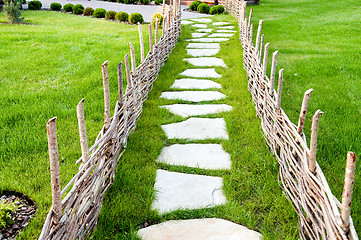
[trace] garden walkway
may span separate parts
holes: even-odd
[[[186,48],[188,57],[183,60],[195,66],[182,72],[171,87],[171,91],[162,92],[161,98],[172,100],[182,100],[190,104],[176,104],[161,106],[173,113],[189,119],[180,122],[161,126],[169,139],[175,139],[193,141],[214,139],[219,143],[205,144],[196,143],[182,144],[175,144],[164,148],[156,161],[172,165],[194,167],[205,169],[216,169],[229,170],[231,166],[231,160],[229,154],[223,150],[220,141],[229,139],[224,118],[206,118],[201,115],[214,114],[232,110],[232,106],[224,104],[198,104],[203,102],[223,99],[227,96],[216,90],[223,87],[216,80],[222,77],[213,67],[227,67],[224,61],[220,58],[214,57],[220,50],[221,46],[220,42],[226,41],[235,34],[234,26],[227,22],[214,22],[209,18],[200,18],[196,19],[183,20],[181,24],[192,24],[195,30]],[[181,209],[196,209],[212,207],[228,202],[222,190],[223,184],[223,178],[219,177],[174,172],[158,169],[155,186],[156,198],[152,207],[162,214]],[[201,240],[239,239],[256,240],[260,239],[261,235],[242,226],[222,219],[209,218],[207,219],[200,219],[169,221],[141,229],[138,233],[144,240],[188,240],[192,239]]]

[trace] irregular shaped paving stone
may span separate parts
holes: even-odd
[[[161,154],[156,161],[163,163],[174,165],[186,166],[191,167],[198,167],[204,169],[231,169],[231,162],[230,155],[226,152],[224,150],[220,144],[177,144],[167,147],[163,147]]]
[[[218,43],[189,43],[187,46],[187,48],[191,48],[204,49],[220,49],[220,44]]]
[[[200,32],[207,32],[208,33],[213,31],[213,29],[198,29],[195,31]]]
[[[200,38],[196,39],[190,39],[190,41],[197,42],[220,42],[227,41],[230,39],[228,38]]]
[[[225,95],[219,92],[215,91],[177,91],[173,92],[163,92],[160,97],[165,99],[172,100],[181,100],[194,102],[209,101],[218,100],[222,99],[226,97]]]
[[[207,104],[201,105],[181,104],[175,104],[171,105],[160,106],[161,108],[165,108],[171,112],[172,113],[183,117],[196,116],[210,114],[215,114],[232,110],[232,106],[231,106],[224,104]]]
[[[192,38],[198,38],[203,37],[209,33],[192,33]]]
[[[205,69],[188,69],[179,74],[182,76],[190,77],[203,78],[219,78],[223,76],[219,74],[214,70],[216,69],[213,68],[209,68]]]
[[[195,19],[190,19],[191,21],[203,23],[208,23],[212,22],[212,20],[208,18],[193,18]]]
[[[215,82],[211,80],[203,79],[202,80],[198,79],[176,79],[171,88],[182,89],[206,89],[217,88],[219,89],[223,87],[218,83]]]
[[[216,66],[223,67],[227,67],[223,60],[224,59],[213,57],[201,57],[197,58],[187,58],[183,59],[183,60],[188,62],[193,65],[199,67],[207,67]]]
[[[234,33],[238,32],[234,30],[229,30],[226,29],[222,30],[218,30],[215,32],[224,33]]]
[[[214,33],[208,36],[209,37],[231,37],[235,34],[231,33]]]
[[[218,27],[218,29],[234,29],[234,26],[220,26],[222,27]]]
[[[191,27],[200,28],[207,28],[207,25],[205,24],[194,24],[190,26],[193,26]]]
[[[221,138],[219,139],[224,139],[228,140],[228,135],[225,122],[223,118],[190,118],[185,121],[164,125],[162,125],[162,129],[164,130],[166,134],[169,139],[180,139],[195,140],[216,139]]]
[[[215,22],[211,24],[217,26],[229,25],[232,23],[228,22]]]
[[[189,55],[195,57],[211,56],[216,55],[219,51],[221,49],[186,49],[187,51],[187,55]]]
[[[226,199],[222,190],[223,180],[221,177],[215,177],[200,175],[188,174],[165,171],[166,170],[157,170],[156,183],[155,181],[156,199],[152,205],[152,209],[156,209],[161,213],[163,213],[179,209],[195,209],[199,208],[212,207],[226,203]]]
[[[181,24],[183,25],[187,25],[192,24],[195,22],[185,20],[181,20]]]

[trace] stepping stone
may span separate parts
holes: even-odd
[[[199,67],[209,67],[214,66],[225,67],[227,68],[226,64],[224,63],[223,59],[214,57],[201,57],[199,58],[187,58],[183,59],[183,60],[188,62],[193,65]]]
[[[218,100],[222,99],[226,97],[225,95],[219,92],[215,91],[177,91],[173,92],[163,92],[160,97],[165,99],[172,100],[179,100],[195,102],[208,101]]]
[[[173,89],[209,89],[216,88],[221,89],[222,87],[220,84],[215,82],[211,80],[201,79],[203,80],[197,79],[189,79],[185,78],[187,79],[176,79],[172,86],[170,87]]]
[[[214,70],[216,69],[213,68],[210,68],[206,69],[188,69],[179,74],[182,76],[190,77],[203,78],[219,78],[223,76],[219,74]]]
[[[190,21],[185,20],[181,20],[181,24],[183,25],[187,25],[195,23]]]
[[[219,51],[219,49],[186,49],[187,51],[187,55],[193,56],[194,57],[211,56],[216,55]]]
[[[220,42],[227,41],[230,39],[228,38],[200,38],[196,39],[190,39],[190,41],[197,42]]]
[[[220,144],[176,144],[168,147],[164,147],[160,155],[156,161],[172,165],[185,166],[196,168],[197,167],[204,169],[210,169],[214,170],[219,169],[231,169],[231,162],[230,155],[226,152],[224,150]]]
[[[200,105],[180,104],[175,104],[171,105],[160,106],[161,108],[165,108],[171,112],[171,113],[184,117],[194,116],[210,114],[215,114],[232,110],[232,107],[228,105],[224,104],[208,104]]]
[[[218,27],[218,29],[234,29],[234,26],[220,26],[222,27]]]
[[[187,48],[191,48],[204,49],[220,49],[220,44],[218,43],[189,43],[187,46]]]
[[[230,30],[224,29],[226,30],[218,30],[215,32],[224,33],[234,33],[238,32],[234,30]]]
[[[232,23],[228,22],[216,22],[212,23],[212,25],[219,26],[225,25],[229,25]]]
[[[207,28],[207,25],[205,24],[194,24],[190,26],[193,26],[191,27],[200,28]]]
[[[193,19],[189,19],[192,21],[202,23],[208,23],[212,22],[212,20],[208,18],[197,18]]]
[[[262,240],[262,235],[243,226],[226,220],[214,218],[206,218],[204,219],[178,220],[172,220],[144,228],[139,230],[138,235],[140,237],[144,240],[237,240]]]
[[[198,38],[203,37],[209,33],[192,33],[192,38]]]
[[[226,203],[226,199],[222,190],[223,180],[221,177],[215,177],[200,175],[188,174],[173,172],[162,170],[157,170],[156,183],[155,181],[156,199],[152,205],[152,209],[157,209],[161,214],[179,209],[192,209],[212,207]]]
[[[213,31],[213,29],[198,29],[195,31],[200,32],[208,32],[208,33]]]
[[[180,139],[195,140],[218,139],[224,139],[228,140],[228,135],[225,122],[223,118],[190,118],[185,121],[164,125],[162,125],[162,129],[164,130],[166,134],[169,139]]]
[[[231,33],[214,33],[208,36],[209,37],[231,37],[235,34]]]

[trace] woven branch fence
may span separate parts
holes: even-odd
[[[118,65],[118,97],[113,116],[110,115],[109,81],[107,67],[108,61],[101,65],[104,91],[104,113],[105,117],[104,126],[97,137],[93,146],[88,147],[83,106],[84,99],[79,102],[77,109],[82,156],[75,162],[79,165],[79,171],[61,191],[60,176],[56,127],[56,118],[50,119],[47,124],[48,139],[52,192],[52,206],[47,216],[39,239],[84,239],[91,234],[96,225],[105,193],[114,180],[114,170],[126,147],[129,134],[135,130],[137,119],[141,116],[143,103],[146,99],[158,74],[161,67],[171,52],[176,43],[181,32],[181,22],[180,1],[173,1],[172,5],[164,7],[165,15],[162,36],[158,39],[158,23],[155,24],[154,40],[155,44],[153,42],[152,26],[149,24],[149,41],[150,51],[144,59],[144,45],[141,25],[138,23],[141,53],[141,64],[136,68],[134,47],[129,42],[131,59],[129,65],[128,54],[124,57],[124,62],[127,79],[127,88],[123,95],[122,62]]]
[[[248,76],[248,87],[256,108],[257,115],[261,120],[261,125],[264,136],[270,148],[278,160],[280,168],[280,180],[287,195],[299,216],[300,239],[342,239],[354,240],[358,239],[350,214],[356,160],[357,156],[352,151],[347,154],[346,170],[344,187],[341,204],[332,193],[325,177],[316,160],[318,122],[322,113],[319,109],[313,117],[310,144],[308,148],[303,128],[308,105],[312,89],[305,92],[298,125],[293,124],[281,107],[281,95],[283,79],[283,68],[279,72],[279,77],[277,91],[274,90],[277,57],[278,51],[273,53],[272,64],[270,78],[266,76],[269,43],[264,44],[264,37],[261,33],[263,20],[258,25],[255,47],[252,42],[253,26],[251,22],[253,9],[252,8],[247,20],[246,15],[246,2],[242,0],[221,0],[220,4],[239,21],[240,37],[243,49],[244,67]]]

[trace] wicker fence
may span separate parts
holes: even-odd
[[[324,175],[316,161],[318,122],[322,113],[319,109],[313,117],[310,147],[308,147],[303,129],[308,104],[312,89],[305,92],[298,125],[293,124],[281,107],[281,95],[283,79],[283,69],[279,70],[278,90],[274,90],[277,56],[278,51],[273,53],[270,79],[266,74],[269,43],[264,44],[264,37],[261,33],[263,20],[258,25],[255,47],[252,42],[253,29],[252,18],[252,8],[247,19],[246,16],[246,3],[242,0],[223,0],[219,2],[239,21],[240,37],[243,49],[244,66],[248,76],[248,87],[255,105],[257,114],[261,120],[261,124],[266,141],[278,160],[280,168],[280,178],[285,192],[292,203],[299,216],[300,239],[342,239],[357,240],[358,236],[355,230],[350,213],[355,170],[356,155],[350,151],[347,156],[347,160],[344,189],[341,204],[332,193]]]
[[[60,184],[58,150],[56,132],[56,118],[50,119],[47,124],[52,191],[52,206],[48,214],[39,239],[84,239],[89,236],[96,225],[101,208],[103,199],[106,191],[113,181],[115,167],[126,147],[129,134],[135,130],[137,119],[141,116],[143,103],[146,99],[158,74],[161,67],[171,52],[176,43],[181,31],[181,17],[179,1],[173,1],[173,5],[164,8],[166,15],[164,20],[162,37],[158,40],[158,24],[156,24],[153,41],[152,26],[149,24],[149,41],[150,51],[144,59],[144,47],[142,30],[139,24],[139,30],[141,53],[141,64],[136,68],[134,49],[130,42],[130,65],[128,59],[128,53],[124,59],[124,63],[127,79],[127,86],[126,91],[123,95],[122,62],[118,65],[118,98],[112,118],[110,114],[109,83],[107,67],[108,61],[101,66],[103,79],[104,93],[105,117],[104,126],[97,137],[93,146],[88,147],[84,116],[83,100],[77,105],[77,112],[81,142],[82,156],[76,163],[80,164],[79,171],[61,191]]]

